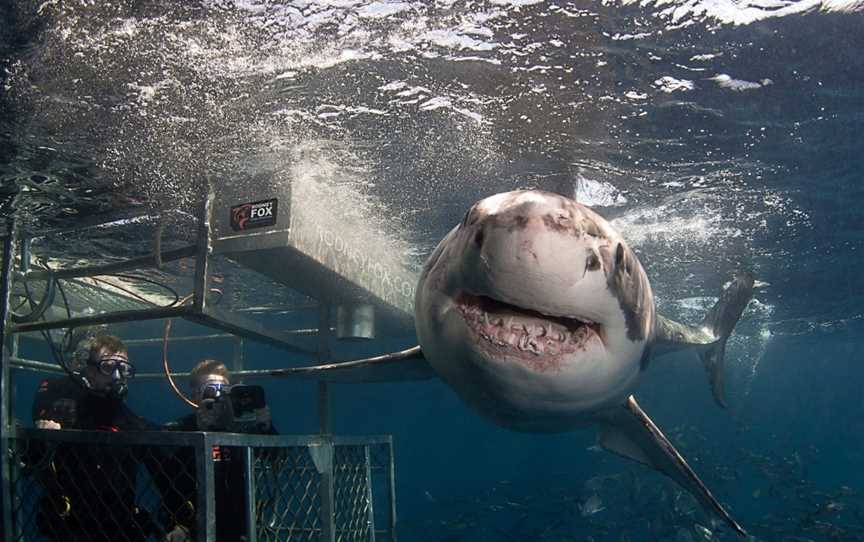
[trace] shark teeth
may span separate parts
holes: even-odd
[[[589,340],[599,334],[600,326],[586,319],[546,318],[539,314],[528,311],[520,313],[514,308],[501,309],[498,305],[474,301],[470,303],[459,303],[457,306],[467,325],[482,339],[498,347],[511,349],[536,356],[548,355],[553,356],[584,350]]]

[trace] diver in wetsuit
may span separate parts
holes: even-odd
[[[229,408],[230,373],[224,364],[212,359],[204,359],[190,372],[192,399],[199,406],[196,410],[166,425],[166,429],[178,431],[212,431],[239,430],[231,426],[232,416]],[[216,531],[217,541],[234,542],[246,540],[244,515],[246,508],[246,498],[244,486],[244,464],[237,448],[214,447],[213,452],[215,489]],[[194,455],[184,448],[176,454],[172,462],[176,474],[170,478],[170,486],[160,488],[163,495],[162,523],[168,525],[165,516],[174,517],[174,526],[162,542],[185,542],[196,539],[195,500],[196,483],[194,478],[195,468]],[[269,406],[256,410],[254,429],[244,431],[262,434],[278,434],[272,424]]]
[[[43,441],[33,441],[28,457],[31,470],[45,490],[39,502],[36,522],[40,532],[51,541],[92,542],[144,541],[153,528],[149,515],[136,504],[136,484],[139,462],[122,448],[64,443],[52,448]],[[117,336],[101,335],[88,340],[85,352],[86,364],[81,372],[65,378],[43,380],[40,384],[34,400],[32,416],[35,426],[44,429],[74,429],[118,432],[127,431],[156,430],[158,426],[134,414],[124,402],[129,382],[135,375],[135,368],[129,359],[127,348]]]

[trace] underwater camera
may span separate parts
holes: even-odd
[[[229,387],[221,393],[204,393],[197,412],[198,429],[204,431],[259,432],[269,429],[260,424],[258,420],[259,410],[266,408],[266,401],[264,391],[261,386],[237,384]]]
[[[47,419],[57,422],[64,428],[75,428],[78,422],[77,409],[77,403],[74,399],[68,398],[61,398],[52,404],[49,415]]]

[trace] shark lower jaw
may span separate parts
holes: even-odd
[[[455,306],[476,342],[476,349],[490,359],[502,359],[516,361],[542,372],[560,370],[563,364],[576,362],[590,350],[598,348],[605,349],[605,331],[601,324],[580,319],[551,316],[505,303],[489,297],[462,292],[457,296]]]

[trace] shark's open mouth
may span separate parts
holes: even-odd
[[[457,306],[466,323],[475,335],[490,344],[512,353],[540,357],[574,353],[585,350],[592,339],[603,339],[603,327],[599,324],[574,318],[554,317],[501,302],[485,296],[476,296],[463,292],[457,299]]]

